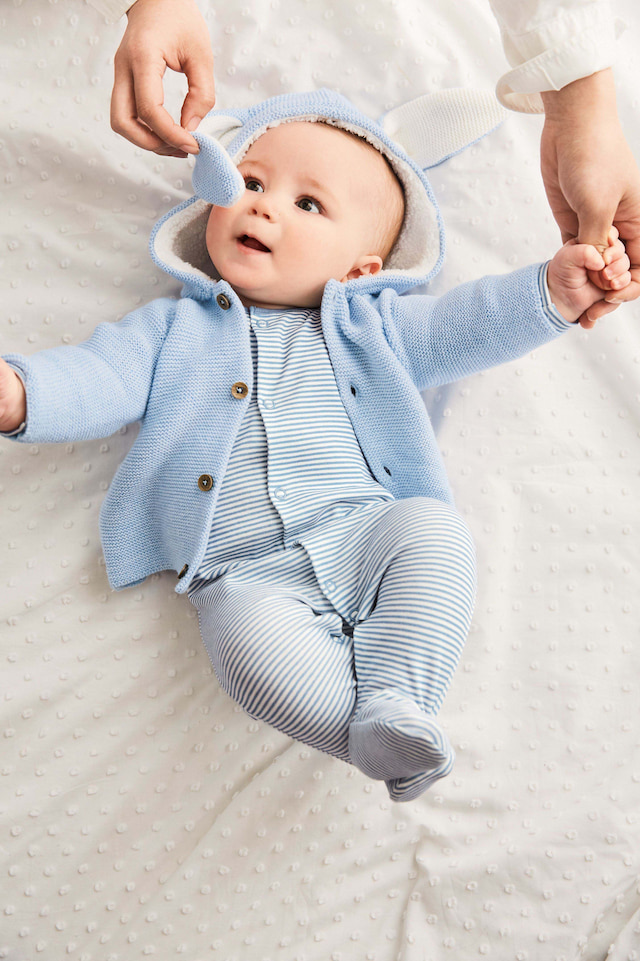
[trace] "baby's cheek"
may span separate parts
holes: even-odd
[[[215,231],[215,222],[214,218],[210,215],[207,225],[205,237],[205,245],[210,253]]]

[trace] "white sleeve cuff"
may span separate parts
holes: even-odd
[[[13,431],[9,432],[0,432],[0,436],[9,437],[16,436],[24,431],[26,425],[26,421]]]
[[[530,113],[543,113],[544,109],[540,92],[559,89],[576,80],[612,66],[615,61],[616,38],[624,31],[626,24],[613,16],[608,0],[600,0],[573,5],[553,4],[556,13],[553,19],[535,22],[524,19],[517,23],[506,24],[507,5],[494,0],[493,7],[500,24],[503,44],[507,58],[513,69],[502,76],[496,86],[497,99],[508,109]]]
[[[0,432],[0,436],[8,437],[12,437],[17,435],[23,432],[26,426],[26,418],[20,426],[12,431],[8,432]],[[13,365],[9,364],[11,368],[21,380],[24,385],[25,383],[24,378],[21,371],[17,369]]]
[[[547,277],[549,261],[541,265],[539,276],[539,287],[544,309],[548,319],[553,326],[557,329],[563,331],[570,327],[574,326],[575,322],[569,321],[564,317],[553,303],[547,281]]]
[[[115,22],[122,17],[135,2],[135,0],[87,0],[91,5],[106,17],[109,22]]]

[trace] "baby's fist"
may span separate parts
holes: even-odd
[[[21,379],[15,372],[4,360],[0,357],[0,432],[11,432],[18,428],[26,418],[26,397],[24,385]]]
[[[609,246],[602,254],[592,245],[578,243],[576,239],[568,241],[549,263],[547,282],[553,303],[567,321],[574,322],[579,319],[584,328],[593,327],[597,318],[616,309],[618,305],[610,301],[616,292],[631,283],[630,263],[616,228],[612,228],[609,237]],[[606,292],[590,280],[589,271],[598,272],[608,288]],[[590,309],[596,304],[598,308],[590,313]]]

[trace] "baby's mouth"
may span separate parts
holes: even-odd
[[[238,238],[238,242],[243,246],[256,250],[266,252],[271,252],[270,249],[256,238],[250,236],[245,234]]]

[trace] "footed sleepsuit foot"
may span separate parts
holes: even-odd
[[[351,762],[371,778],[385,781],[392,800],[410,800],[422,793],[436,780],[450,772],[454,755],[446,735],[434,717],[425,713],[411,699],[390,691],[380,691],[369,698],[363,706],[358,708],[349,727],[349,752]]]

